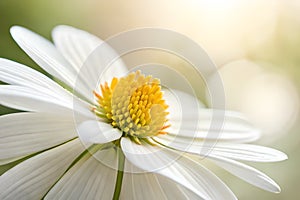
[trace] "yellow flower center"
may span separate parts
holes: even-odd
[[[161,90],[160,81],[149,76],[145,76],[138,71],[133,73],[132,73],[125,77],[119,79],[115,78],[111,81],[110,85],[106,82],[102,85],[100,85],[101,91],[101,95],[94,91],[94,93],[97,98],[99,105],[94,108],[93,110],[98,116],[107,120],[113,127],[118,128],[123,132],[123,136],[128,136],[136,142],[140,144],[140,140],[159,134],[165,134],[164,130],[170,125],[166,125],[168,112],[166,110],[168,107],[163,98],[163,94]]]

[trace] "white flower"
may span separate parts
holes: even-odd
[[[106,82],[102,82],[102,90],[94,91],[93,83],[99,77],[93,77],[93,71],[88,75],[77,76],[90,53],[103,42],[98,38],[83,31],[67,26],[59,26],[53,30],[54,44],[22,27],[13,27],[10,32],[18,45],[38,64],[47,72],[75,90],[72,94],[44,75],[24,65],[5,59],[0,59],[0,80],[10,85],[0,85],[0,104],[27,112],[4,115],[0,117],[0,164],[5,164],[28,156],[28,158],[3,174],[0,178],[0,199],[83,199],[237,199],[230,189],[216,176],[202,165],[205,156],[217,165],[253,185],[272,192],[280,192],[279,186],[265,174],[238,161],[271,162],[284,160],[288,157],[279,151],[269,148],[245,143],[258,139],[258,133],[240,114],[233,112],[226,112],[202,108],[195,109],[190,102],[197,101],[194,97],[176,90],[162,92],[159,81],[138,71],[124,75],[128,72],[122,62],[118,62],[107,72],[103,72]],[[224,121],[221,134],[210,129],[213,113],[217,120]],[[91,70],[104,71],[103,66],[96,61],[89,63]],[[181,123],[180,109],[187,111],[188,117]],[[110,47],[105,46],[105,57],[115,53]],[[181,109],[172,94],[180,98],[183,103]],[[193,124],[197,124],[195,131],[189,127]],[[130,173],[144,170],[149,173]],[[94,93],[95,99],[90,97]]]

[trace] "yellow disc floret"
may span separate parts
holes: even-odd
[[[160,81],[149,76],[145,76],[138,71],[127,76],[119,79],[115,78],[111,81],[110,87],[107,82],[106,84],[100,86],[102,95],[95,92],[94,93],[98,100],[99,105],[94,108],[94,112],[100,117],[106,119],[113,127],[118,128],[122,131],[124,136],[127,136],[139,143],[141,139],[145,139],[148,137],[165,133],[164,129],[170,125],[165,125],[167,121],[166,117],[169,113],[165,110],[168,108],[163,98],[163,94],[161,90]]]

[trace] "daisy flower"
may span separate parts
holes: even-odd
[[[84,31],[68,26],[57,26],[52,33],[54,44],[42,37],[22,27],[15,26],[11,30],[12,36],[17,43],[38,65],[55,78],[56,82],[31,68],[7,59],[0,59],[0,80],[8,84],[0,85],[0,104],[26,112],[8,114],[0,117],[0,165],[23,159],[24,160],[0,176],[0,199],[153,199],[236,199],[235,195],[220,179],[204,166],[208,160],[247,182],[270,192],[280,192],[279,186],[265,174],[239,161],[272,162],[288,159],[284,153],[270,148],[246,143],[252,142],[258,138],[258,131],[240,114],[235,112],[209,109],[202,107],[200,102],[193,96],[175,89],[164,89],[159,80],[140,71],[129,72],[121,61],[117,61],[107,70],[103,64],[103,60],[116,56],[114,50],[98,38]],[[96,59],[88,60],[89,55],[100,45],[104,45],[102,52]],[[222,123],[221,130],[215,129],[212,123]],[[102,74],[102,78],[97,88],[95,84],[98,80],[97,74]],[[88,65],[88,70],[82,70],[82,65]]]

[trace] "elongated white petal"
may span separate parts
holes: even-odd
[[[199,105],[198,100],[190,95],[176,90],[174,90],[167,92],[166,90],[164,96],[166,98],[166,102],[169,106],[168,111],[169,109],[170,114],[168,116],[171,127],[166,130],[168,132],[172,135],[176,136],[192,138],[196,138],[216,141],[220,140],[236,142],[249,142],[255,140],[259,138],[260,131],[256,129],[249,123],[245,117],[240,114],[236,112],[219,110],[210,109],[206,109]]]
[[[158,199],[158,200],[162,199],[166,199],[164,193],[161,189],[159,184],[155,176],[151,173],[137,174],[125,173],[124,175],[120,199],[129,199],[136,200],[143,199],[147,200]]]
[[[65,59],[58,51],[52,43],[39,35],[25,28],[17,26],[11,27],[11,34],[14,39],[21,48],[40,66],[46,71],[52,75],[63,81],[71,86],[73,86],[75,82],[76,76],[76,72]]]
[[[208,109],[202,109],[197,112],[199,112],[198,121],[195,120],[192,115],[192,111],[191,114],[190,119],[186,119],[182,124],[179,130],[176,130],[171,127],[168,131],[170,134],[185,137],[216,140],[220,140],[236,142],[248,142],[253,141],[259,138],[260,131],[255,128],[246,121],[234,114],[235,113]],[[178,122],[170,120],[170,124],[174,124]]]
[[[122,138],[121,142],[121,146],[124,153],[126,157],[129,161],[135,165],[140,168],[148,171],[157,173],[167,177],[180,184],[188,188],[196,194],[202,198],[207,199],[237,199],[234,195],[224,183],[213,174],[203,167],[188,158],[168,149],[157,146],[153,146],[145,144],[141,145],[137,145],[126,138]]]
[[[155,173],[130,173],[130,171],[136,171],[135,166],[132,165],[130,161],[126,160],[125,163],[125,171],[124,175],[120,198],[125,200],[128,199],[137,200],[141,199],[150,200],[154,199],[158,200],[162,199],[186,199],[186,200],[190,199],[188,195],[196,195],[192,197],[199,199],[200,197],[190,191],[183,191],[184,187],[169,179],[165,177]]]
[[[78,133],[80,138],[83,142],[95,144],[99,144],[106,143],[119,139],[122,135],[122,134],[118,129],[114,128],[109,124],[103,122],[90,120],[82,123],[78,126]]]
[[[212,158],[215,163],[229,172],[238,177],[251,184],[263,189],[271,192],[278,193],[280,192],[280,187],[269,177],[263,173],[259,171],[254,168],[239,162],[232,160],[220,157],[214,156]]]
[[[65,25],[61,25],[54,28],[52,34],[53,39],[56,46],[61,52],[64,56],[73,66],[78,72],[80,69],[87,60],[90,55],[101,45],[103,45],[103,53],[99,58],[98,62],[91,63],[96,66],[91,66],[92,68],[107,67],[105,66],[98,66],[104,62],[100,60],[105,58],[103,57],[111,57],[115,56],[117,58],[118,56],[114,50],[108,45],[104,45],[104,44],[105,42],[93,35],[87,32],[70,26]],[[118,60],[116,71],[114,71],[116,76],[124,75],[121,72],[128,72],[126,67],[121,60]]]
[[[196,114],[195,110],[196,111],[201,108],[205,108],[205,106],[201,101],[190,94],[187,93],[182,91],[170,88],[162,88],[163,94],[164,100],[165,98],[166,104],[169,105],[168,111],[171,113],[167,116],[171,119],[177,120],[181,120],[183,116],[189,117],[188,115],[184,115],[193,110]],[[187,110],[182,110],[185,109],[185,106],[187,106]]]
[[[0,85],[0,96],[1,94],[0,103],[2,105],[13,108],[26,111],[30,111],[50,113],[62,113],[73,114],[73,112],[80,115],[78,117],[94,118],[94,115],[90,112],[88,108],[88,104],[86,104],[76,98],[73,99],[73,102],[68,103],[57,98],[49,94],[40,92],[27,87],[12,85]]]
[[[191,191],[187,188],[182,186],[178,186],[179,191],[185,195],[185,197],[187,200],[196,199],[202,200],[202,198],[201,198],[195,194],[195,193]]]
[[[83,147],[78,139],[72,141],[53,149],[40,154],[29,159],[17,165],[13,168],[3,174],[0,178],[0,199],[4,200],[7,199],[41,199],[51,187],[65,171],[77,156],[83,151]]]
[[[86,87],[79,90],[88,92],[84,95],[91,98],[88,99],[92,99],[92,95],[89,91],[97,88],[100,76],[103,76],[101,80],[110,82],[113,77],[118,77],[123,76],[127,73],[127,69],[120,58],[113,49],[108,45],[97,37],[87,32],[68,26],[64,25],[60,25],[55,28],[52,33],[53,39],[56,46],[59,50],[72,65],[74,69],[78,72],[77,82],[75,87],[85,86]]]
[[[167,199],[177,199],[175,198],[182,199],[186,199],[188,200],[193,199],[197,199],[201,200],[201,197],[200,197],[196,194],[187,188],[165,177],[158,174],[154,174],[158,181],[158,183],[161,188],[164,192],[165,195]]]
[[[102,42],[99,38],[82,30],[80,30],[76,28],[65,25],[59,25],[53,29],[52,34],[53,40],[56,47],[72,65],[78,73],[80,69],[85,61],[88,57]]]
[[[70,102],[72,101],[72,95],[52,80],[41,73],[31,68],[21,64],[6,59],[0,58],[0,80],[9,84],[24,86],[38,91],[41,92],[50,94],[63,101]]]
[[[37,152],[57,145],[65,142],[77,136],[75,126],[73,120],[71,116],[42,113],[17,113],[15,114],[4,115],[0,117],[0,160],[23,156]]]
[[[28,111],[51,112],[59,113],[60,112],[69,112],[72,110],[71,105],[69,105],[54,98],[53,98],[49,95],[22,86],[6,85],[1,85],[0,88],[0,96],[1,94],[0,104],[1,104],[8,107],[15,108],[21,110]]]
[[[198,122],[197,111],[204,106],[203,105],[198,99],[197,99],[191,96],[191,95],[181,91],[173,89],[163,89],[163,96],[165,100],[167,105],[169,106],[168,109],[169,114],[168,117],[172,126],[173,131],[175,130],[179,130],[183,123],[181,122],[185,121],[190,120],[190,118],[191,112],[197,114],[194,114],[194,121]],[[190,128],[192,129],[197,127],[197,123],[194,123]]]
[[[23,158],[26,156],[21,156],[23,157],[15,157],[7,159],[0,159],[0,165],[4,165],[18,160]]]
[[[13,37],[20,47],[38,64],[46,71],[55,77],[61,80],[73,88],[77,92],[82,95],[87,99],[92,100],[92,91],[95,87],[86,88],[86,83],[80,81],[77,77],[79,72],[75,70],[72,66],[61,54],[51,42],[40,36],[27,29],[17,26],[11,27],[11,33]]]
[[[107,167],[93,157],[91,156],[87,158],[82,159],[69,170],[61,179],[50,191],[47,195],[45,199],[103,199],[112,199],[115,185],[116,178],[117,158],[117,152],[112,148],[105,151],[104,149],[106,157],[114,162],[114,168]]]
[[[225,157],[233,159],[240,160],[256,162],[274,162],[281,161],[287,159],[287,157],[284,153],[274,149],[262,146],[255,145],[249,144],[241,144],[220,142],[214,143],[210,143],[206,141],[196,140],[185,138],[176,137],[167,135],[161,135],[154,138],[154,140],[162,144],[176,149],[182,151],[200,155],[201,156],[216,156]]]
[[[47,77],[41,73],[30,68],[24,65],[8,60],[0,58],[0,80],[7,83],[14,85],[25,86],[23,87],[31,88],[35,91],[46,94],[59,101],[63,102],[68,105],[74,105],[73,108],[83,113],[88,114],[84,111],[90,105],[87,103],[82,101],[63,88],[52,80]],[[92,93],[92,91],[89,92]]]

